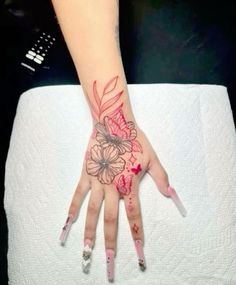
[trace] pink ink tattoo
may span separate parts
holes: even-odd
[[[131,152],[132,150],[132,141],[136,138],[137,134],[137,132],[133,123],[131,122],[126,122],[123,115],[122,110],[120,110],[112,117],[105,116],[103,123],[97,123],[95,127],[97,130],[97,134],[96,138],[99,143],[104,147],[111,145],[115,146],[118,150],[120,155],[122,155],[126,152]]]
[[[143,152],[141,144],[136,140],[133,140],[132,143],[132,151],[135,152],[141,152],[142,153]]]
[[[137,160],[135,156],[131,153],[131,155],[129,159],[130,162],[133,166],[136,161]]]
[[[131,170],[136,176],[142,169],[140,164],[139,164],[135,167],[131,168]]]
[[[116,186],[117,191],[122,195],[129,195],[130,191],[131,193],[132,180],[133,176],[132,174],[127,176],[126,177],[122,174],[119,178],[117,183]]]
[[[133,166],[137,159],[133,154],[133,152],[143,152],[142,147],[137,138],[137,131],[134,122],[126,120],[122,110],[123,102],[119,102],[124,90],[116,91],[118,76],[115,76],[107,82],[103,90],[102,94],[99,94],[97,87],[97,81],[95,80],[93,84],[93,102],[89,101],[93,116],[97,122],[92,136],[97,142],[90,150],[90,157],[87,158],[86,163],[86,169],[88,174],[96,177],[103,184],[111,184],[116,176],[120,174],[116,187],[118,192],[123,195],[128,195],[131,190],[133,175],[126,175],[124,174],[126,163],[131,163]],[[131,171],[137,175],[141,170],[140,163],[137,169],[132,167]],[[127,162],[126,152],[131,154],[131,155]],[[126,169],[128,173],[130,169]]]

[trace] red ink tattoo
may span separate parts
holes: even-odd
[[[134,207],[132,205],[128,205],[127,207],[130,212],[134,210]]]
[[[131,170],[136,176],[142,169],[140,163],[139,165],[138,163],[137,167],[131,168]]]
[[[135,233],[138,233],[139,228],[135,223],[132,228]]]
[[[133,140],[132,143],[132,151],[135,152],[139,152],[143,153],[142,147],[140,143],[136,140]]]
[[[133,175],[128,175],[126,176],[123,174],[125,169],[127,157],[123,158],[123,155],[127,153],[131,153],[128,163],[134,165],[137,159],[133,154],[133,152],[143,152],[142,147],[137,139],[137,132],[135,125],[132,121],[126,121],[122,110],[123,102],[118,102],[124,91],[115,91],[117,85],[118,77],[117,75],[107,82],[100,96],[97,87],[97,81],[95,80],[93,84],[93,91],[94,103],[88,100],[94,117],[97,121],[92,136],[97,142],[90,150],[90,156],[86,158],[86,169],[88,174],[96,177],[103,184],[111,184],[117,175],[121,174],[116,185],[119,193],[123,195],[128,195],[131,190],[132,179]],[[138,174],[141,170],[140,163],[139,165],[140,169],[133,168],[131,169],[133,173]],[[127,173],[131,170],[127,169]]]
[[[116,188],[119,193],[123,195],[129,195],[130,191],[131,193],[132,180],[133,176],[132,174],[125,177],[123,174],[119,177],[117,184],[116,182]]]
[[[117,84],[118,76],[115,76],[108,82],[104,88],[102,95],[103,96],[99,96],[97,89],[97,81],[95,80],[93,84],[93,94],[96,104],[96,106],[92,104],[90,104],[94,117],[99,121],[104,113],[109,109],[115,104],[117,103],[123,93],[123,90],[112,96],[107,98],[107,94],[111,93],[115,88]],[[123,104],[118,107],[119,108],[120,107],[121,108]]]
[[[122,155],[126,152],[131,152],[132,150],[132,140],[136,139],[137,133],[137,132],[133,123],[125,121],[124,116],[121,110],[120,110],[112,117],[105,116],[103,124],[98,122],[95,127],[97,130],[97,134],[96,138],[99,143],[104,147],[111,145],[115,146],[118,150],[120,155]]]
[[[131,155],[129,159],[129,161],[130,161],[133,166],[136,161],[137,160],[135,156],[131,153]]]

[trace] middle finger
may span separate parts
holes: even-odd
[[[109,281],[113,281],[114,277],[114,258],[116,249],[117,237],[117,228],[118,220],[119,202],[120,198],[119,194],[116,190],[114,185],[111,185],[106,187],[105,192],[104,215],[104,225],[105,247],[106,252],[107,272],[107,276]]]
[[[145,260],[143,250],[144,237],[142,220],[140,203],[136,182],[135,185],[132,185],[132,188],[129,194],[123,196],[127,217],[129,222],[130,228],[135,245],[135,247],[137,254],[140,268],[143,272],[146,268]]]

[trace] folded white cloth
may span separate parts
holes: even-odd
[[[145,132],[156,151],[169,176],[170,182],[182,200],[188,212],[187,217],[183,218],[172,201],[161,194],[150,177],[146,174],[140,186],[140,197],[145,237],[144,250],[147,268],[144,272],[139,271],[138,262],[127,219],[123,199],[120,204],[117,254],[115,261],[115,283],[125,285],[139,284],[176,285],[199,285],[236,284],[236,144],[235,127],[226,87],[217,85],[177,84],[136,84],[128,86],[131,101],[138,124]],[[60,246],[59,237],[66,218],[70,202],[79,178],[85,151],[92,127],[90,113],[80,85],[61,85],[33,88],[21,94],[14,122],[6,164],[4,205],[6,211],[9,230],[8,270],[10,285],[42,285],[107,284],[103,228],[103,205],[99,217],[96,242],[92,255],[90,274],[84,274],[81,269],[84,227],[89,194],[85,199],[76,222],[72,226],[65,246]]]

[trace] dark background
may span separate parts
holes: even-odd
[[[235,120],[236,74],[236,35],[235,31],[236,23],[236,10],[233,1],[218,2],[209,0],[204,1],[182,0],[142,0],[120,0],[120,37],[122,58],[128,83],[189,83],[225,85],[228,89],[229,96]],[[0,2],[0,24],[1,46],[0,58],[1,108],[1,173],[0,206],[0,284],[7,284],[7,223],[2,201],[4,194],[4,172],[5,164],[13,121],[19,96],[23,91],[36,86],[66,84],[80,84],[75,69],[59,28],[50,0],[7,0]],[[43,63],[37,67],[35,72],[31,72],[26,68],[21,66],[21,62],[25,59],[25,55],[42,32],[50,33],[56,39],[55,43],[48,52]]]

